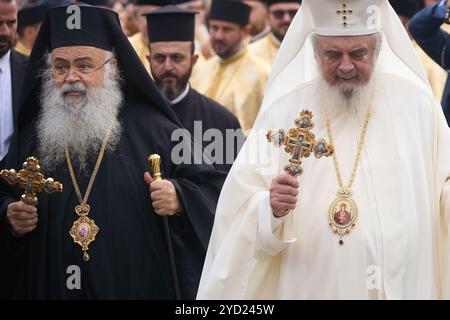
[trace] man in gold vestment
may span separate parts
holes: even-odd
[[[249,21],[250,7],[238,1],[226,0],[213,0],[209,18],[209,30],[213,48],[217,56],[210,59],[197,68],[191,79],[192,87],[198,91],[228,108],[238,119],[246,135],[252,127],[262,101],[264,88],[269,72],[269,66],[263,61],[248,51],[244,41],[250,31]]]
[[[269,16],[268,20],[271,28],[271,32],[261,39],[252,43],[248,49],[262,59],[271,66],[273,63],[276,55],[283,39],[295,15],[301,4],[302,0],[268,0]]]

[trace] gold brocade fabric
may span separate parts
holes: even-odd
[[[433,95],[438,102],[441,102],[442,97],[447,79],[447,72],[442,68],[423,51],[418,44],[414,40],[413,44],[416,51],[424,68],[432,89],[433,91]]]
[[[280,46],[280,44],[274,37],[272,33],[269,34],[262,38],[249,45],[249,51],[251,52],[271,66],[273,63]]]
[[[137,54],[141,62],[142,62],[146,69],[149,74],[151,74],[150,71],[150,66],[147,57],[149,54],[148,44],[147,40],[143,39],[142,34],[139,32],[128,38],[130,42]]]
[[[223,60],[216,56],[208,60],[204,63],[195,67],[195,71],[191,78],[191,86],[198,91],[228,108],[238,119],[243,130],[246,135],[252,127],[261,104],[265,86],[269,73],[270,67],[263,61],[251,53],[246,49],[227,59]]]
[[[31,50],[26,47],[19,41],[18,41],[14,49],[20,53],[27,56],[30,56],[31,52]]]

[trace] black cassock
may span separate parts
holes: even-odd
[[[183,125],[190,133],[197,143],[205,147],[211,142],[202,140],[198,133],[194,134],[194,121],[201,121],[201,134],[210,129],[218,129],[224,137],[223,146],[224,163],[215,163],[216,168],[225,172],[230,170],[232,163],[225,163],[226,156],[234,160],[240,147],[239,142],[244,140],[239,123],[236,117],[224,107],[194,90],[190,88],[188,94],[179,102],[172,105],[172,108]],[[187,225],[172,224],[172,226],[178,230],[173,236],[175,254],[181,293],[182,297],[188,299],[195,299],[203,265],[209,241],[210,233],[213,226],[213,220],[208,212],[197,211],[197,214],[190,217],[190,221]],[[235,139],[234,146],[231,150],[226,150],[225,138],[226,136],[226,129],[238,130],[237,135],[241,135],[241,139]],[[202,226],[199,228],[193,228],[189,226],[190,222],[193,226]]]
[[[221,151],[222,156],[218,157],[219,160],[214,163],[217,169],[227,172],[231,169],[232,164],[245,139],[240,127],[239,122],[235,116],[223,106],[190,88],[187,96],[179,102],[172,105],[172,108],[184,127],[190,132],[192,136],[204,149],[212,142],[202,138],[203,134],[210,129],[217,129],[222,133],[223,140],[218,143],[223,147]],[[226,138],[227,136],[226,130],[229,129],[235,131],[236,135],[234,139],[228,141],[228,146],[233,146],[227,150]],[[195,132],[194,122],[201,121],[201,136]],[[231,137],[231,132],[229,132],[228,137]],[[214,157],[216,153],[212,152]]]
[[[176,253],[187,257],[176,257],[179,274],[179,278],[187,277],[191,271],[195,279],[187,279],[189,289],[182,285],[183,298],[193,298],[192,293],[197,290],[199,272],[201,268],[213,221],[214,213],[223,178],[211,165],[186,165],[174,166],[171,161],[170,135],[177,126],[168,120],[161,112],[136,103],[127,103],[120,114],[123,131],[120,143],[112,154],[105,154],[88,202],[91,208],[89,217],[94,220],[100,230],[95,240],[89,247],[90,261],[83,261],[81,247],[74,243],[69,231],[77,217],[74,208],[79,204],[65,163],[56,170],[47,174],[64,184],[62,194],[40,195],[38,209],[39,222],[36,229],[19,240],[10,235],[10,246],[23,256],[26,267],[22,266],[22,290],[18,295],[27,298],[75,299],[132,298],[173,298],[174,296],[166,244],[164,240],[161,217],[155,214],[150,200],[148,186],[142,178],[147,168],[146,160],[149,154],[154,153],[161,155],[163,177],[172,179],[185,210],[182,214],[168,217]],[[31,125],[21,131],[19,147],[12,154],[19,150],[16,164],[12,167],[19,169],[26,156],[35,154],[35,136]],[[0,200],[3,217],[7,204],[17,200],[20,192],[16,192],[13,198],[3,190]],[[68,290],[67,282],[75,284],[73,266],[79,267],[81,272],[81,289]],[[77,179],[83,196],[90,176],[77,174]],[[98,154],[94,154],[90,168],[91,172]],[[3,218],[3,230],[7,228]],[[191,261],[190,265],[179,265]],[[199,245],[204,249],[199,251]]]

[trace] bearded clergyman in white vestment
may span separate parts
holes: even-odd
[[[426,75],[401,23],[387,0],[304,0],[301,8],[294,19],[277,56],[267,86],[264,100],[254,127],[229,174],[220,197],[211,238],[198,292],[198,299],[435,299],[450,298],[449,230],[450,220],[450,133],[440,105],[435,103]],[[292,155],[270,144],[264,135],[271,129],[275,132],[270,138],[281,145],[285,138],[278,129],[296,128],[295,121],[303,110],[311,111],[314,137],[321,139],[334,148],[333,156],[301,158],[303,173],[297,177],[287,174],[284,170]]]

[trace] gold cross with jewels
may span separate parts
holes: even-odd
[[[318,159],[324,156],[329,157],[334,153],[334,149],[332,145],[327,144],[324,139],[315,140],[315,135],[310,130],[314,127],[314,123],[312,121],[312,112],[305,110],[300,113],[300,117],[294,120],[296,127],[289,129],[287,133],[283,129],[269,130],[266,135],[268,141],[277,147],[285,146],[285,152],[291,155],[291,157],[288,164],[284,166],[284,170],[290,175],[295,177],[300,175],[304,172],[301,166],[301,158],[308,158],[312,152],[317,159]]]
[[[353,10],[348,8],[346,3],[342,3],[342,8],[337,10],[336,12],[338,15],[342,15],[343,23],[344,26],[348,25],[347,24],[347,15],[353,14]]]
[[[37,194],[43,192],[49,193],[62,192],[63,186],[61,183],[51,178],[45,179],[43,174],[39,172],[41,169],[38,158],[29,156],[23,164],[23,169],[18,173],[13,169],[7,170],[5,169],[0,171],[0,177],[10,185],[18,185],[20,189],[26,190],[25,191],[21,198],[22,201],[30,205],[36,206],[38,203]]]

